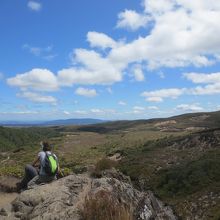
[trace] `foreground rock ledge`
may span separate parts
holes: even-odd
[[[170,207],[166,206],[154,196],[152,192],[141,192],[133,188],[133,187],[128,178],[114,172],[113,173],[101,178],[97,179],[92,178],[85,174],[77,175],[71,175],[53,182],[49,184],[41,185],[23,192],[12,202],[11,210],[6,210],[5,214],[0,216],[0,219],[20,219],[27,220],[25,219],[40,220],[38,219],[47,220],[81,220],[83,207],[85,207],[85,198],[92,195],[94,196],[101,192],[106,192],[114,197],[114,202],[121,203],[128,205],[132,210],[135,219],[146,220],[154,219],[159,220],[167,219],[168,220],[173,220],[177,219],[173,213],[172,209]]]

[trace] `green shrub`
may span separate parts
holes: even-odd
[[[117,163],[116,161],[111,160],[107,158],[103,158],[97,162],[95,166],[94,171],[90,174],[94,177],[101,177],[102,175],[102,171],[110,169],[114,167],[116,167]]]
[[[98,178],[102,176],[102,173],[104,170],[108,170],[114,167],[116,167],[117,163],[116,161],[111,160],[107,158],[103,158],[97,162],[95,166],[94,170],[91,174],[93,177],[97,177]]]
[[[110,169],[116,165],[116,162],[107,158],[102,158],[104,159],[99,160],[96,165],[96,170],[100,170],[101,171],[105,170]]]
[[[72,170],[66,167],[65,166],[62,170],[62,172],[63,176],[67,176],[71,174],[72,172]]]

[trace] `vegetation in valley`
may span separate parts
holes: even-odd
[[[21,128],[16,128],[0,127],[0,151],[2,152],[10,150],[15,150],[15,152],[18,148],[22,148],[31,147],[43,139],[49,139],[53,137],[56,137],[60,135],[55,129],[51,128],[41,128],[37,127]]]
[[[214,151],[209,152],[200,158],[194,161],[187,162],[183,164],[173,166],[173,167],[168,169],[164,169],[158,172],[157,179],[157,183],[154,188],[158,191],[161,196],[169,198],[178,196],[183,197],[195,193],[204,189],[213,187],[214,188],[220,186],[220,150]]]

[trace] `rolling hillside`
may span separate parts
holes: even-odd
[[[105,133],[121,131],[130,130],[159,130],[166,131],[164,130],[171,131],[190,131],[205,129],[209,129],[216,128],[220,127],[220,111],[216,111],[218,112],[196,113],[186,114],[172,117],[168,118],[159,118],[146,120],[120,121],[116,121],[98,124],[96,125],[89,125],[77,128],[80,131],[87,131],[92,132],[92,131],[100,133]]]
[[[139,190],[151,190],[159,197],[168,204],[172,206],[180,219],[193,219],[216,220],[220,218],[220,172],[220,112],[211,112],[207,113],[201,113],[187,114],[168,118],[145,120],[108,122],[100,124],[79,126],[74,125],[64,126],[56,126],[44,128],[0,128],[0,141],[1,139],[0,154],[1,164],[0,171],[0,175],[13,175],[18,176],[22,175],[24,165],[31,162],[39,150],[38,140],[48,139],[55,145],[55,151],[59,158],[61,166],[66,174],[73,172],[84,172],[103,158],[109,157],[114,158],[117,154],[118,161],[115,167],[125,174],[130,176],[133,183]],[[25,147],[21,151],[15,150],[24,145]]]

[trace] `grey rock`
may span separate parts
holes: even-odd
[[[154,196],[152,192],[140,192],[133,187],[128,178],[122,176],[122,174],[116,175],[114,170],[112,176],[108,171],[106,177],[95,179],[86,174],[77,175],[73,174],[48,184],[36,186],[32,189],[22,192],[12,203],[12,210],[8,218],[6,217],[3,219],[13,219],[12,216],[16,219],[29,220],[27,219],[38,220],[78,220],[82,219],[82,211],[85,206],[86,197],[87,198],[98,195],[100,193],[106,192],[112,197],[114,202],[118,204],[126,204],[132,211],[135,220],[151,220],[149,219],[161,220],[165,219],[170,220],[175,220],[177,219],[173,213],[172,209],[164,204]]]
[[[8,216],[8,214],[5,208],[1,208],[0,211],[0,216]]]

